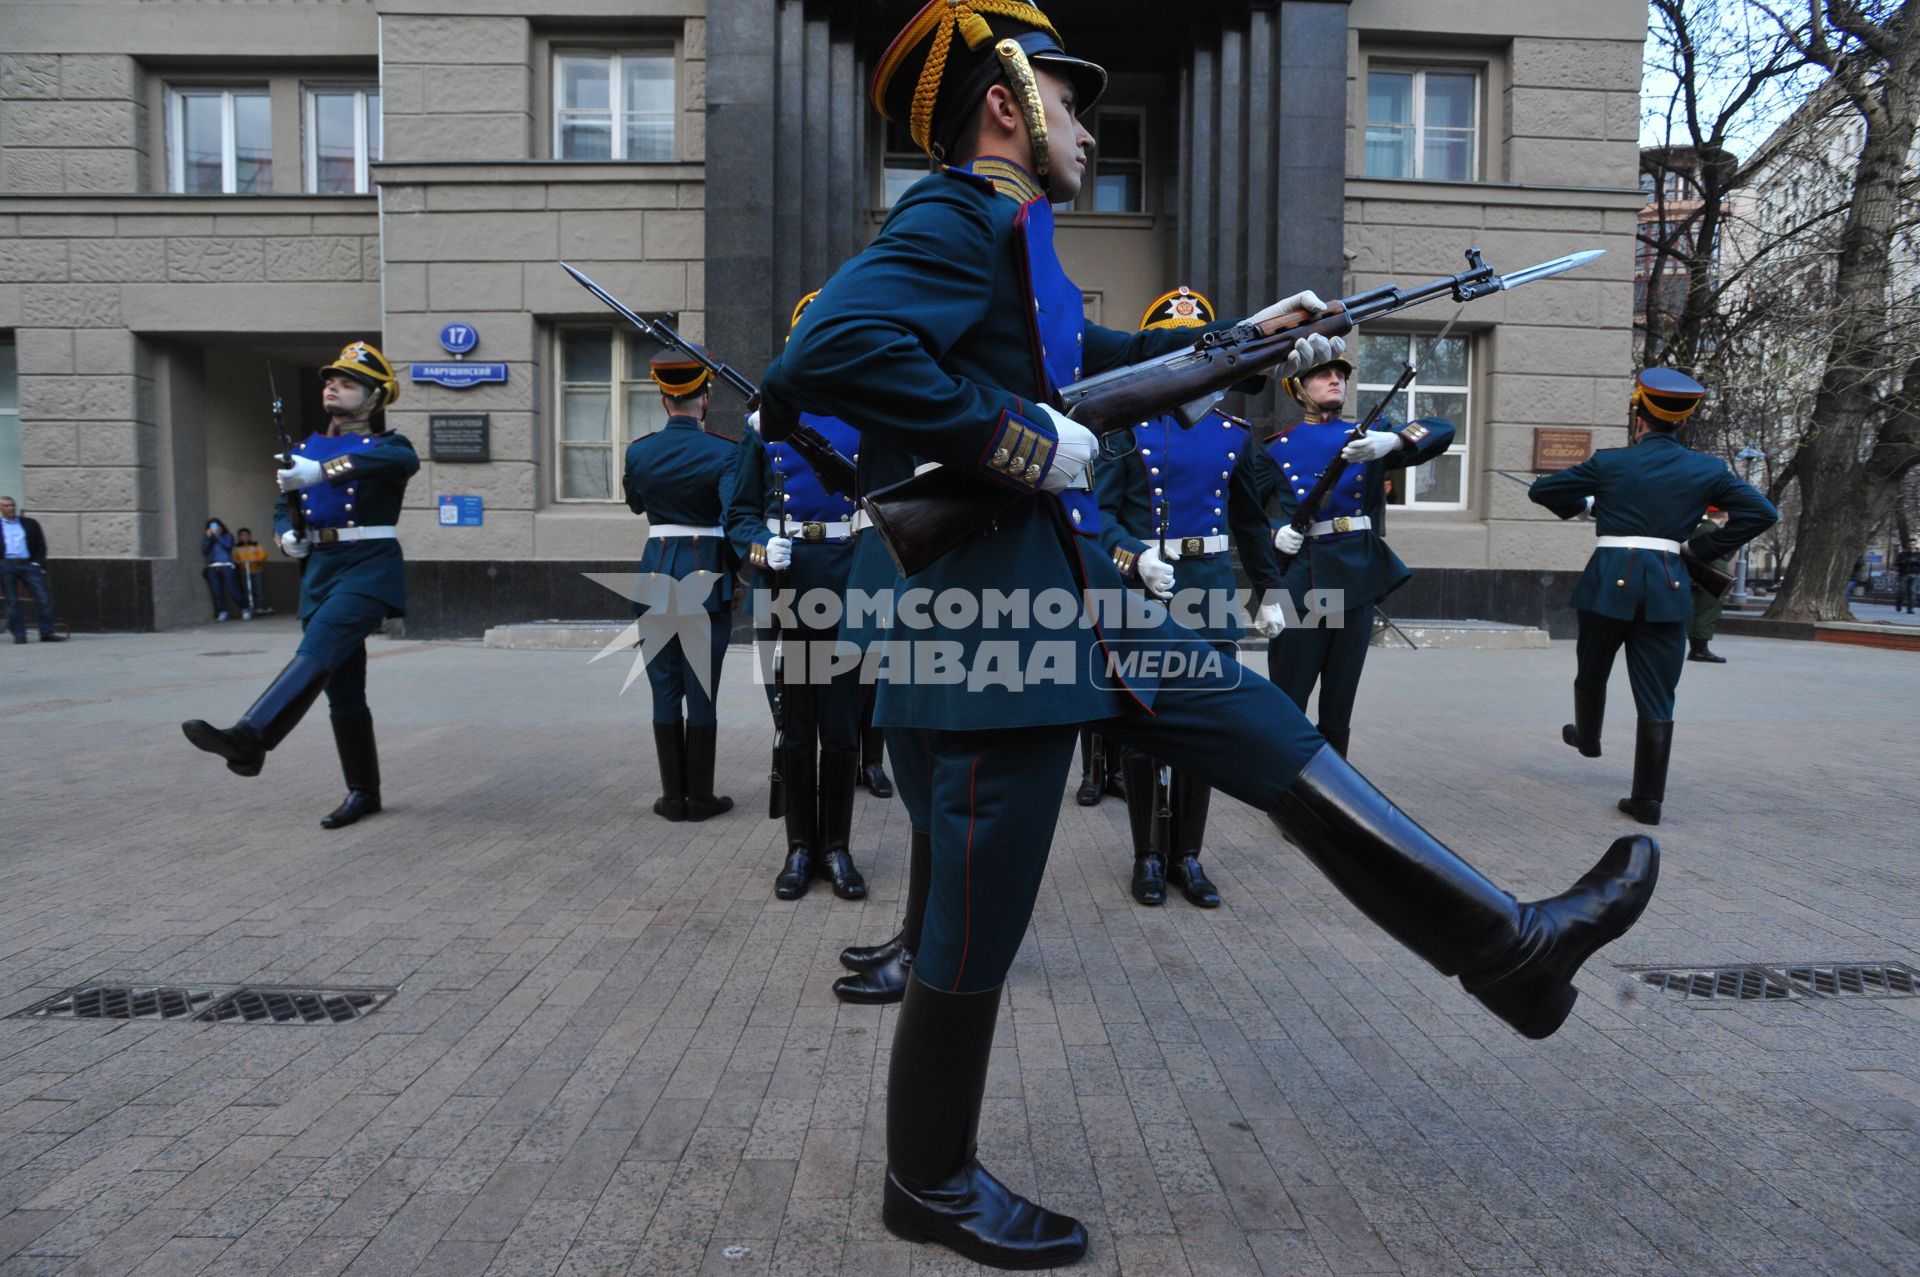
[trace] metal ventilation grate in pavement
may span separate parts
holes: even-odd
[[[172,1020],[208,1023],[325,1024],[353,1021],[376,1011],[398,993],[392,988],[295,989],[271,986],[155,987],[116,985],[83,985],[60,993],[14,1014],[13,1018],[103,1019],[112,1020]]]
[[[1778,1001],[1838,997],[1897,997],[1920,996],[1920,973],[1904,963],[1802,963],[1798,964],[1742,964],[1718,967],[1628,968],[1640,981],[1657,989],[1697,1001]]]

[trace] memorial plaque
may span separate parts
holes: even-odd
[[[1533,471],[1537,473],[1559,471],[1576,465],[1588,459],[1593,453],[1592,430],[1575,428],[1536,428],[1534,438]]]
[[[430,442],[430,460],[452,462],[486,462],[490,460],[490,423],[488,413],[429,414]]]

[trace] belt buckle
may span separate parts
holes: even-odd
[[[1340,516],[1332,519],[1333,529],[1336,533],[1346,533],[1352,530],[1350,517],[1346,516]]]
[[[312,536],[316,543],[324,544],[337,542],[339,538],[338,529],[328,528],[312,529]]]
[[[819,541],[825,538],[825,527],[822,522],[814,521],[807,521],[801,525],[801,539],[808,541]]]
[[[1180,552],[1183,557],[1189,557],[1198,556],[1204,553],[1204,539],[1199,537],[1188,537],[1182,539]]]

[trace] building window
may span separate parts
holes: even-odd
[[[13,496],[18,504],[24,506],[23,483],[23,453],[18,407],[17,348],[10,333],[0,335],[0,495]]]
[[[1144,111],[1137,108],[1100,107],[1090,128],[1097,139],[1091,166],[1092,211],[1110,213],[1145,213],[1146,164]]]
[[[907,189],[929,173],[932,166],[928,156],[913,143],[907,122],[903,120],[887,120],[884,129],[882,172],[882,207],[889,209]]]
[[[1470,338],[1450,337],[1436,345],[1432,339],[1402,334],[1368,333],[1359,337],[1354,392],[1347,408],[1356,419],[1370,411],[1378,398],[1393,386],[1409,358],[1415,359],[1419,374],[1382,413],[1383,418],[1397,425],[1422,417],[1441,417],[1456,426],[1456,438],[1448,452],[1418,467],[1393,474],[1390,504],[1419,509],[1465,510],[1468,492],[1471,397]]]
[[[306,190],[320,194],[365,194],[370,192],[369,165],[381,159],[380,93],[376,86],[309,87],[305,93],[304,118],[304,153]]]
[[[553,147],[556,158],[578,160],[669,161],[675,158],[676,63],[671,49],[557,52],[554,58],[555,129]]]
[[[657,347],[630,333],[609,328],[565,328],[558,333],[559,363],[556,445],[556,498],[563,501],[608,501],[620,499],[625,449],[632,440],[657,431],[666,421],[658,387],[650,378],[649,362]]]
[[[1373,67],[1368,72],[1364,172],[1370,178],[1470,181],[1477,179],[1477,131],[1479,75],[1471,70],[1387,67]]]
[[[175,193],[266,194],[272,190],[272,161],[269,95],[265,87],[209,88],[170,88],[166,94],[169,189]]]

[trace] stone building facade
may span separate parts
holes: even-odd
[[[414,633],[471,633],[502,620],[611,613],[622,606],[579,576],[637,558],[645,527],[618,502],[618,458],[628,438],[657,424],[640,372],[648,352],[558,268],[571,261],[644,314],[666,316],[753,378],[779,346],[793,302],[867,241],[918,164],[864,102],[868,68],[911,6],[880,0],[86,0],[11,0],[0,16],[0,475],[48,529],[61,610],[75,625],[146,629],[204,618],[198,531],[210,515],[262,530],[271,511],[269,368],[297,432],[314,424],[314,369],[350,338],[374,338],[403,370],[393,422],[429,455],[435,417],[486,415],[488,460],[426,459],[405,522]],[[1464,417],[1460,455],[1438,471],[1409,477],[1389,535],[1418,573],[1394,612],[1552,622],[1591,533],[1547,519],[1498,470],[1530,470],[1536,427],[1589,428],[1597,447],[1621,441],[1630,351],[1642,6],[1630,0],[1545,0],[1496,12],[1467,0],[1277,0],[1188,7],[1059,0],[1047,6],[1076,49],[1111,66],[1114,88],[1091,122],[1102,142],[1089,192],[1060,214],[1062,251],[1095,319],[1124,328],[1165,288],[1188,282],[1232,314],[1304,285],[1331,295],[1456,272],[1469,245],[1504,269],[1589,246],[1611,251],[1581,273],[1473,304],[1402,409]],[[1453,308],[1435,303],[1368,334],[1362,380],[1389,380],[1410,339],[1438,330]],[[440,345],[449,324],[479,335],[469,361],[505,364],[506,380],[457,389],[408,376],[408,364],[456,362]],[[440,497],[479,497],[478,526],[442,525]],[[1286,415],[1270,394],[1238,407],[1265,422]],[[291,568],[275,564],[273,590],[291,591]]]

